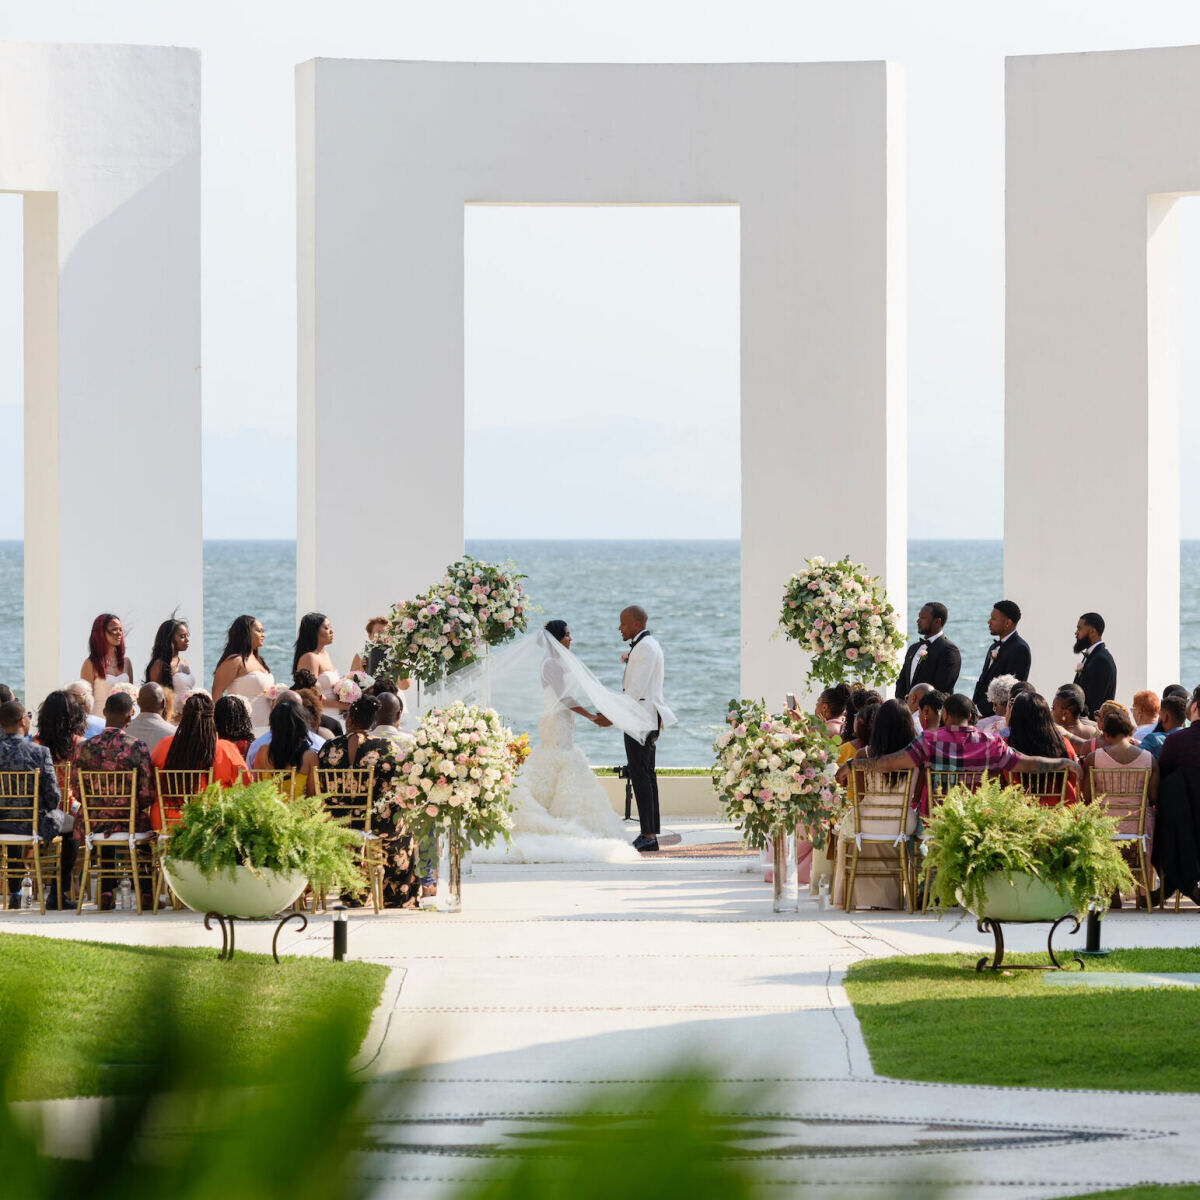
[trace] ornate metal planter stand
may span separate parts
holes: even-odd
[[[211,923],[214,919],[220,927],[222,939],[222,946],[218,957],[220,961],[231,961],[235,951],[235,918],[212,911],[205,913],[204,924],[206,930],[213,928]],[[276,964],[280,962],[277,949],[279,935],[286,924],[293,919],[298,919],[300,923],[298,933],[307,928],[307,917],[301,912],[294,910],[266,917],[244,918],[238,919],[256,921],[277,921],[272,941],[272,955]]]
[[[1057,959],[1052,945],[1054,934],[1063,922],[1072,921],[1071,935],[1079,931],[1080,925],[1078,918],[1071,914],[1052,920],[1048,918],[1009,921],[1010,924],[1022,924],[1049,923],[1051,926],[1047,940],[1047,949],[1052,966],[1047,966],[1040,964],[1004,964],[1003,959],[1005,947],[1001,920],[985,917],[978,920],[977,927],[980,932],[992,932],[995,944],[994,959],[990,964],[986,955],[978,960],[975,968],[979,973],[985,969],[996,970],[1060,970],[1067,969]],[[1077,955],[1072,955],[1081,970],[1085,969],[1084,960]]]

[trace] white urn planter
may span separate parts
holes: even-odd
[[[164,876],[175,895],[191,910],[204,914],[212,912],[222,916],[253,920],[271,917],[292,905],[303,892],[307,883],[305,875],[262,868],[257,875],[244,866],[226,868],[207,877],[190,861],[168,858],[163,861]]]
[[[986,898],[981,911],[971,910],[977,918],[1011,922],[1034,921],[1054,921],[1072,913],[1071,901],[1051,884],[1035,876],[1023,873],[1013,873],[1011,878],[998,871],[988,873],[984,878]]]

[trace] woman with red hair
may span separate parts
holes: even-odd
[[[120,683],[132,683],[133,673],[131,662],[127,654],[122,622],[115,614],[102,613],[94,620],[89,639],[89,651],[80,671],[80,677],[89,683],[93,690],[93,713],[102,714],[106,698],[114,685]]]

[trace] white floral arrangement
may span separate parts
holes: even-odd
[[[521,581],[526,577],[518,573],[514,563],[491,564],[466,556],[449,566],[442,582],[443,595],[456,597],[459,603],[469,608],[475,620],[478,639],[488,646],[499,645],[527,630],[529,606]]]
[[[843,794],[835,780],[838,750],[835,741],[826,735],[823,723],[802,714],[769,714],[763,701],[732,700],[727,717],[728,729],[716,737],[711,778],[727,819],[739,827],[747,844],[762,849],[780,826],[789,832],[803,826],[816,847],[824,846],[828,827],[836,818]]]
[[[338,701],[348,704],[353,704],[362,698],[363,690],[359,683],[349,676],[343,676],[332,686],[332,693]]]
[[[286,683],[273,683],[265,688],[263,693],[269,705],[273,707],[280,695],[287,691],[292,690],[291,685]]]
[[[385,668],[395,677],[414,677],[429,685],[450,672],[474,660],[476,643],[476,625],[473,613],[453,595],[445,595],[436,587],[417,599],[392,606],[387,628],[380,633],[377,643],[386,647]]]
[[[401,806],[404,825],[417,837],[450,832],[475,845],[490,846],[499,836],[508,841],[512,826],[509,798],[514,776],[513,736],[493,709],[459,703],[430,711],[424,718],[412,744],[398,762],[397,786],[387,802]]]
[[[820,556],[808,559],[803,569],[789,578],[784,594],[779,627],[787,638],[795,641],[811,655],[808,679],[833,684],[856,679],[869,686],[893,683],[899,672],[900,657],[906,638],[884,588],[858,564],[846,557],[830,563]]]
[[[107,696],[122,694],[129,696],[133,703],[133,716],[136,717],[140,714],[140,709],[137,701],[139,690],[137,686],[131,683],[122,681],[112,685],[107,692]]]

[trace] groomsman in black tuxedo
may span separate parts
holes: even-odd
[[[948,609],[941,602],[928,602],[920,609],[916,624],[920,640],[909,647],[896,687],[896,695],[903,699],[916,683],[930,683],[935,690],[948,694],[953,694],[961,669],[961,656],[959,650],[942,632],[948,617]]]
[[[1095,717],[1104,702],[1115,698],[1117,683],[1117,670],[1115,661],[1102,640],[1106,622],[1099,613],[1090,612],[1082,615],[1076,625],[1074,651],[1082,655],[1073,680],[1083,689],[1088,714]]]
[[[987,653],[983,668],[973,694],[973,700],[981,715],[985,717],[994,715],[994,708],[987,698],[987,689],[993,678],[1009,674],[1021,681],[1028,681],[1031,667],[1031,651],[1024,639],[1015,630],[1021,618],[1021,610],[1015,602],[1003,599],[995,604],[988,621],[989,631],[995,639]]]

